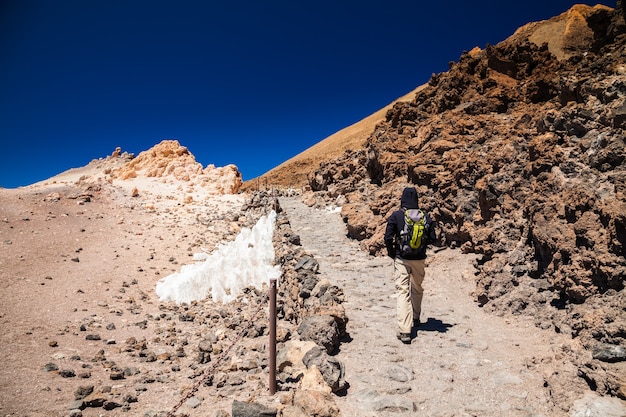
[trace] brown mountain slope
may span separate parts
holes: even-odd
[[[592,389],[626,399],[626,287],[626,26],[622,15],[604,6],[578,6],[544,23],[526,25],[502,43],[462,55],[449,71],[435,75],[411,102],[396,104],[367,140],[365,148],[321,164],[310,178],[312,197],[325,205],[343,195],[342,214],[352,237],[360,241],[361,248],[372,254],[384,255],[385,222],[391,211],[397,208],[402,187],[413,186],[419,190],[421,207],[430,212],[437,222],[441,245],[460,247],[466,252],[478,254],[475,299],[487,310],[534,316],[537,326],[568,334],[586,350],[571,361]],[[548,40],[538,46],[538,38]]]
[[[420,86],[381,109],[358,122],[339,131],[276,167],[259,177],[245,182],[242,188],[243,192],[255,189],[259,186],[263,187],[267,186],[290,187],[302,187],[308,183],[308,175],[316,169],[321,162],[329,161],[340,156],[345,152],[364,148],[368,137],[374,129],[377,124],[384,120],[387,111],[397,103],[411,101],[424,86]]]
[[[269,186],[301,188],[306,185],[310,174],[318,168],[321,163],[330,161],[340,156],[347,150],[357,150],[365,148],[367,139],[374,130],[376,125],[384,120],[386,113],[397,103],[410,101],[427,85],[422,85],[360,121],[337,132],[257,178],[246,181],[242,187],[243,191]],[[501,44],[517,42],[521,39],[528,39],[538,46],[546,43],[550,52],[560,60],[566,59],[579,52],[583,52],[594,37],[593,30],[587,26],[586,17],[598,10],[610,10],[610,8],[600,5],[593,7],[582,5],[576,5],[569,10],[556,17],[543,21],[530,23],[520,28],[508,39]],[[474,48],[473,53],[479,52],[480,48]]]

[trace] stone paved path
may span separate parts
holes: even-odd
[[[526,319],[514,317],[503,318],[488,314],[476,305],[471,297],[472,257],[453,250],[431,251],[427,263],[422,319],[425,323],[418,331],[411,345],[403,345],[396,337],[395,312],[395,292],[392,277],[392,261],[387,258],[373,258],[360,251],[356,242],[347,239],[345,226],[338,213],[308,207],[294,198],[283,198],[280,203],[287,213],[294,231],[300,235],[302,246],[320,262],[320,273],[344,290],[347,300],[344,305],[349,318],[348,331],[351,341],[343,344],[337,356],[346,365],[347,395],[337,398],[343,416],[395,416],[402,414],[433,416],[562,416],[569,415],[557,405],[552,404],[544,385],[545,364],[550,363],[565,341],[557,335],[539,330]]]

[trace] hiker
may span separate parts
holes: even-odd
[[[403,190],[401,198],[401,208],[393,212],[388,219],[384,239],[388,255],[394,259],[394,277],[397,294],[397,310],[398,332],[397,336],[403,343],[411,344],[411,323],[416,329],[419,325],[423,292],[422,283],[425,276],[425,262],[427,245],[436,239],[434,224],[428,214],[419,210],[417,190],[413,187],[408,187]]]

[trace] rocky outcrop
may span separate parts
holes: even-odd
[[[216,167],[212,164],[204,168],[200,164],[186,147],[180,145],[177,140],[164,140],[147,151],[141,152],[138,156],[111,172],[111,177],[123,180],[140,176],[151,178],[173,179],[212,190],[216,194],[233,194],[237,193],[242,184],[242,177],[235,165],[228,165],[224,167]],[[120,154],[118,148],[113,155]]]
[[[560,40],[561,58],[552,53],[556,39],[549,39],[543,44],[533,43],[545,26],[529,25],[502,43],[466,53],[444,73],[433,75],[427,87],[418,93],[412,102],[395,104],[369,138],[367,147],[321,165],[308,179],[320,206],[345,196],[342,213],[350,234],[370,254],[382,254],[385,219],[398,206],[401,189],[408,184],[418,187],[421,206],[431,212],[438,224],[441,244],[462,247],[464,251],[482,254],[477,266],[475,297],[478,303],[494,311],[532,314],[540,327],[549,326],[582,339],[589,348],[599,342],[625,347],[626,317],[614,301],[623,298],[626,259],[626,145],[624,137],[626,98],[626,27],[620,13],[604,6],[579,6],[545,23],[568,29]],[[589,301],[597,312],[594,320],[579,319]]]

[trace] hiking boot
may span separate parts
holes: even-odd
[[[400,341],[405,344],[411,344],[411,337],[410,333],[398,333],[397,336]]]

